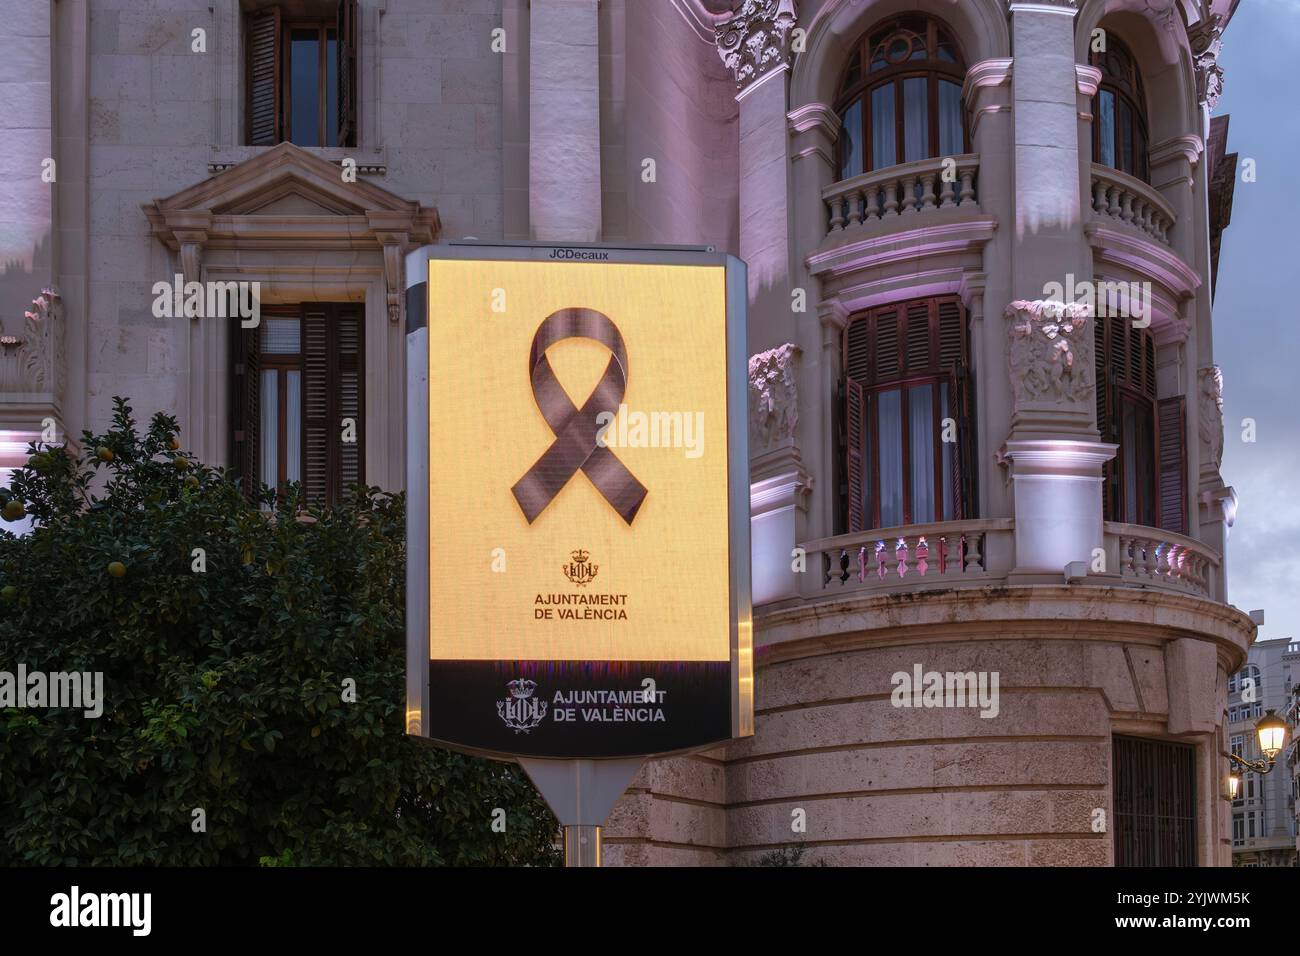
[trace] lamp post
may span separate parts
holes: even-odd
[[[1245,770],[1267,775],[1274,768],[1277,755],[1284,749],[1288,726],[1284,720],[1276,715],[1271,708],[1255,725],[1260,749],[1265,758],[1252,762],[1232,753],[1223,754]],[[1235,799],[1240,787],[1241,777],[1230,768],[1229,787],[1231,798]]]

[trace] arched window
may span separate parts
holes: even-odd
[[[839,165],[841,179],[911,161],[966,153],[967,135],[961,96],[966,69],[950,30],[934,18],[912,13],[887,20],[866,33],[852,52],[842,80],[836,106],[841,122]]]
[[[845,410],[843,417],[846,480],[845,527],[847,532],[961,519],[973,515],[973,434],[967,366],[968,343],[967,318],[959,298],[947,296],[914,300],[877,307],[853,318],[844,334]]]
[[[1105,34],[1106,48],[1104,52],[1091,52],[1091,63],[1102,71],[1101,81],[1093,102],[1093,154],[1095,162],[1114,168],[1149,182],[1147,150],[1148,146],[1145,99],[1141,76],[1135,59],[1128,48],[1117,36],[1109,32]]]

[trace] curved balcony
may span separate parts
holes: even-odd
[[[821,539],[804,546],[811,568],[821,568],[821,588],[871,592],[977,585],[1004,577],[1009,569],[1000,558],[989,559],[991,548],[1000,556],[1010,555],[1014,521],[1009,519],[980,519],[878,529]]]
[[[978,207],[975,189],[979,163],[979,154],[965,154],[952,157],[936,157],[872,171],[824,187],[822,194],[828,213],[828,235],[854,230],[868,224],[917,215],[928,215],[948,209]],[[951,170],[951,176],[944,178],[945,169]]]
[[[802,545],[817,580],[807,598],[830,591],[876,593],[987,585],[1004,582],[1015,567],[1014,518],[979,519],[875,529],[821,539]],[[1105,522],[1104,531],[1107,572],[1089,574],[1077,584],[1165,589],[1221,602],[1220,555],[1202,543],[1188,537],[1144,526]]]
[[[1169,246],[1169,233],[1176,223],[1174,210],[1158,191],[1137,178],[1110,167],[1092,163],[1090,191],[1094,216],[1129,225],[1164,245]]]
[[[1128,585],[1153,586],[1189,593],[1221,601],[1218,584],[1221,558],[1217,552],[1191,538],[1149,527],[1112,522],[1105,522],[1108,555],[1113,544],[1117,550],[1121,580]]]

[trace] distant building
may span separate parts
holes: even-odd
[[[1228,734],[1231,751],[1252,761],[1261,757],[1254,731],[1255,722],[1271,709],[1285,718],[1292,728],[1287,737],[1287,745],[1270,774],[1244,773],[1237,800],[1233,801],[1233,864],[1239,866],[1299,866],[1297,855],[1297,753],[1294,734],[1300,679],[1300,643],[1286,638],[1255,643],[1250,649],[1247,666],[1229,680]]]

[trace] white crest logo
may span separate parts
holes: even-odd
[[[498,715],[508,727],[518,733],[527,733],[536,728],[544,719],[547,708],[547,702],[531,697],[536,687],[536,682],[521,677],[508,683],[510,697],[505,700],[497,702]]]

